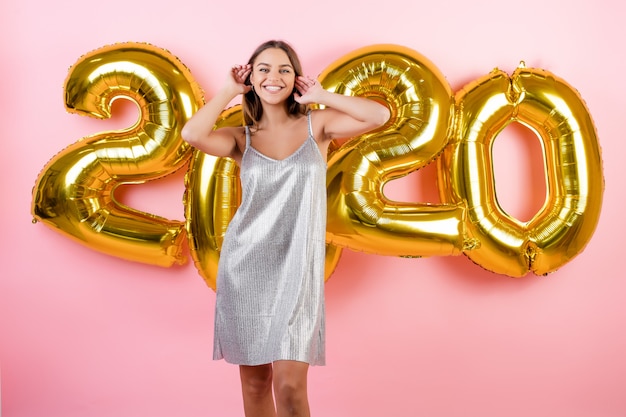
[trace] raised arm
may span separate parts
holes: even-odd
[[[323,113],[322,121],[326,140],[354,137],[384,125],[389,120],[390,112],[388,107],[375,101],[361,97],[348,96],[330,92],[324,89],[317,80],[307,77],[299,77],[296,81],[296,87],[299,93],[295,97],[298,102],[305,104],[317,103],[326,107]]]
[[[181,134],[184,140],[196,148],[206,153],[220,157],[233,156],[238,152],[236,141],[237,128],[223,128],[214,130],[214,126],[223,109],[239,94],[244,94],[250,90],[251,86],[243,84],[250,71],[250,65],[237,65],[232,68],[225,84],[217,94],[191,117],[183,127]]]

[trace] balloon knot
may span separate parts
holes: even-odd
[[[530,244],[525,248],[524,253],[524,258],[525,256],[527,262],[528,268],[532,270],[533,268],[533,264],[535,260],[538,253],[538,249],[533,245]]]
[[[481,243],[479,239],[473,238],[465,238],[463,242],[463,251],[468,251],[477,249],[481,247]]]

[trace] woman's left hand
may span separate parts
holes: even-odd
[[[319,103],[319,98],[321,94],[325,91],[322,87],[318,80],[308,77],[302,76],[298,76],[295,81],[296,92],[294,92],[294,98],[298,103],[303,104],[310,104]]]

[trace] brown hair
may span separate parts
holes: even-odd
[[[294,70],[296,77],[303,75],[300,61],[296,52],[288,43],[280,40],[270,40],[261,44],[254,52],[247,63],[252,65],[259,55],[267,49],[274,48],[283,50],[287,55]],[[245,124],[255,126],[261,118],[263,114],[263,110],[261,102],[259,98],[252,89],[242,97],[242,105]],[[308,106],[296,102],[292,93],[287,100],[287,108],[288,114],[307,114]],[[250,85],[250,74],[244,83]]]

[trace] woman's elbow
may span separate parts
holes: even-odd
[[[197,147],[201,140],[201,135],[194,129],[187,124],[185,124],[181,131],[181,136],[183,140],[192,146]]]

